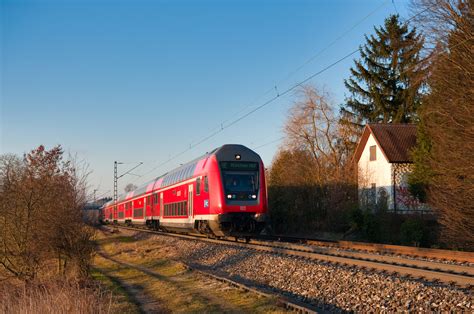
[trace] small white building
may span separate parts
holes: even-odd
[[[358,178],[359,200],[361,207],[375,210],[379,210],[383,209],[403,213],[428,210],[427,206],[417,201],[409,192],[407,180],[409,174],[412,170],[413,163],[411,157],[411,151],[414,147],[416,143],[416,125],[412,124],[367,124],[364,129],[360,140],[354,154],[353,159],[358,165]]]

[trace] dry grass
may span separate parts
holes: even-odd
[[[110,277],[113,277],[136,290],[134,294],[144,311],[153,309],[157,312],[192,313],[278,313],[287,312],[282,308],[277,306],[277,301],[237,289],[188,270],[180,262],[173,249],[171,253],[166,246],[162,246],[156,238],[132,233],[125,232],[120,234],[100,235],[98,242],[102,250],[108,254],[113,260],[99,256],[94,257],[95,267],[99,268]],[[112,260],[123,262],[133,266],[117,263]],[[147,271],[142,271],[144,266]]]
[[[91,282],[81,282],[70,280],[51,280],[47,282],[24,284],[14,284],[10,282],[4,282],[0,287],[0,313],[110,313],[113,303],[112,293],[98,284]]]

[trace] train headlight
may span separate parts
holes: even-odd
[[[228,199],[231,199],[232,197],[231,193],[230,195],[229,193],[227,196]]]
[[[241,160],[241,155],[240,154],[236,154],[235,157],[236,160]]]
[[[254,194],[250,197],[252,197],[252,199],[256,199],[257,197],[258,196]]]

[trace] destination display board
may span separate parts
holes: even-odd
[[[243,171],[257,171],[258,169],[258,163],[256,162],[250,162],[231,161],[227,162],[220,162],[220,166],[222,170]]]

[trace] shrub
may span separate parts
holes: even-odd
[[[400,239],[402,244],[409,245],[420,246],[425,236],[424,226],[422,220],[413,218],[409,218],[404,222],[403,222],[400,228]]]

